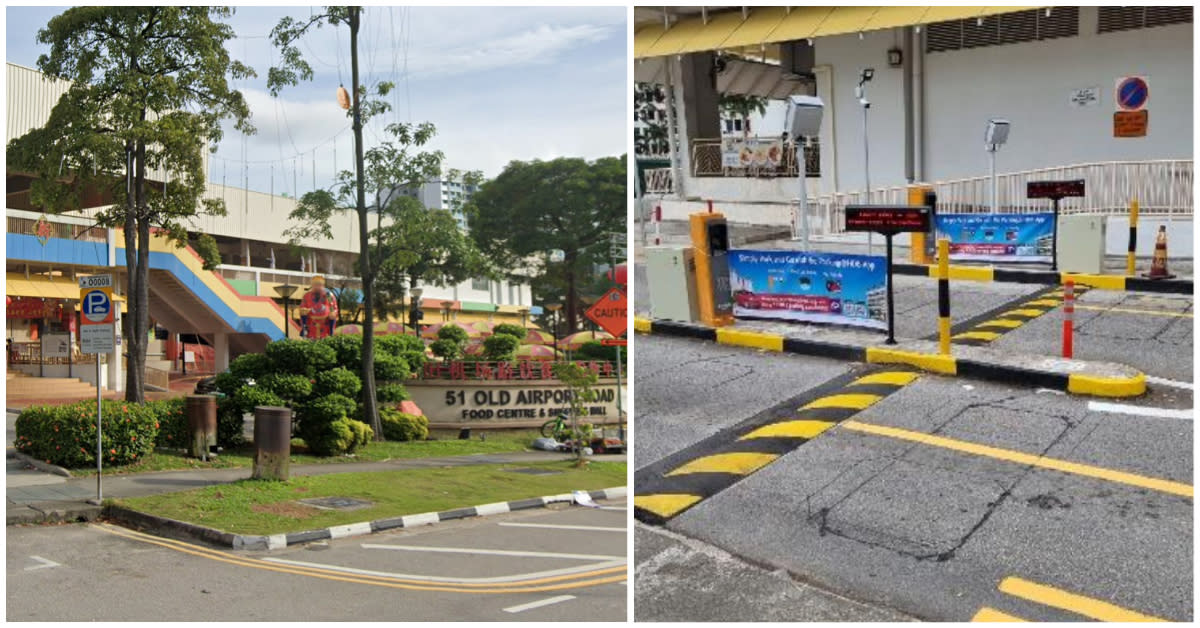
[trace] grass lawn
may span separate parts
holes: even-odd
[[[290,464],[332,464],[350,462],[361,462],[496,453],[520,452],[528,449],[540,434],[531,430],[499,430],[486,432],[486,440],[479,440],[480,431],[473,432],[473,440],[456,440],[457,432],[433,432],[430,437],[438,439],[416,442],[375,442],[349,456],[320,457],[305,453],[297,453],[303,446],[303,440],[293,438],[293,452],[290,458]],[[247,468],[253,466],[254,449],[252,445],[232,450],[226,450],[207,463],[173,450],[157,449],[136,464],[104,469],[105,474],[124,474],[189,469]],[[74,475],[84,477],[95,474],[93,469],[72,470]]]
[[[444,510],[568,492],[572,490],[591,490],[626,485],[626,463],[593,461],[584,469],[575,469],[573,460],[519,465],[497,465],[336,474],[294,478],[287,482],[246,480],[184,492],[116,500],[118,504],[147,513],[202,525],[237,534],[260,535],[294,532],[405,515]],[[295,500],[329,496],[359,498],[374,502],[374,506],[354,511],[323,510],[300,503]],[[554,474],[534,475],[512,471],[527,468],[550,470]]]

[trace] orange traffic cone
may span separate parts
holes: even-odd
[[[1165,225],[1161,225],[1157,237],[1150,272],[1144,276],[1153,279],[1167,279],[1175,277],[1167,271],[1167,238]]]

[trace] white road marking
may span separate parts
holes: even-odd
[[[492,577],[471,577],[463,578],[419,575],[369,570],[325,564],[268,557],[262,560],[271,562],[362,575],[414,580],[437,583],[465,584],[486,583],[505,583],[586,572],[623,566],[627,563],[624,559],[551,570]]]
[[[509,613],[517,613],[532,609],[572,600],[576,596],[568,595],[562,595],[502,609]]]
[[[1043,388],[1038,388],[1035,392],[1039,394],[1045,393],[1059,395],[1064,395],[1067,394],[1063,391],[1051,389]]]
[[[1194,409],[1172,409],[1140,406],[1093,401],[1089,401],[1088,406],[1089,411],[1116,413],[1147,416],[1162,418],[1168,418],[1190,420],[1194,419]]]
[[[29,571],[47,568],[52,568],[61,566],[62,565],[39,556],[30,556],[31,559],[41,564],[34,566],[25,567],[24,570]]]
[[[626,532],[628,528],[622,527],[611,527],[579,525],[546,524],[528,523],[506,522],[500,522],[499,526],[514,527],[537,528],[552,529],[592,531],[615,532]]]
[[[1191,382],[1185,382],[1173,380],[1147,375],[1145,378],[1148,383],[1190,390],[1194,390],[1194,384]]]
[[[481,549],[450,547],[407,546],[400,545],[362,544],[361,547],[369,549],[382,549],[404,551],[487,555],[565,559],[578,560],[625,560],[624,556],[585,554],[557,553],[507,550]]]

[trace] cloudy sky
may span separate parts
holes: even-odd
[[[380,7],[367,7],[359,44],[362,82],[392,81],[397,87],[390,99],[395,109],[364,132],[368,147],[380,138],[385,121],[433,122],[439,131],[433,147],[445,152],[447,167],[483,171],[488,178],[497,175],[509,161],[575,156],[590,158],[623,154],[626,149],[626,9],[622,7]],[[302,194],[316,186],[328,187],[335,171],[351,167],[353,148],[350,121],[336,103],[337,85],[351,82],[348,28],[311,30],[300,47],[315,72],[313,80],[285,90],[274,99],[264,87],[268,68],[278,60],[266,35],[284,14],[307,19],[312,8],[281,7],[239,7],[230,21],[238,38],[227,43],[232,56],[252,66],[260,76],[237,86],[246,95],[258,133],[248,138],[230,127],[211,162],[210,180],[239,186],[246,176],[251,189],[292,195],[297,186]],[[62,7],[7,7],[7,61],[32,67],[47,48],[36,43],[36,34]]]

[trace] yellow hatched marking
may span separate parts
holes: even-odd
[[[899,386],[905,386],[917,379],[920,375],[910,372],[901,371],[897,372],[881,372],[868,375],[854,381],[849,385],[884,384]]]
[[[1163,622],[1167,620],[1129,610],[1112,604],[1052,587],[1013,577],[1007,577],[999,585],[1000,591],[1017,597],[1082,615],[1097,620],[1109,622]]]
[[[972,618],[971,622],[1026,622],[1027,620],[1005,613],[989,607],[982,607]]]
[[[706,456],[690,461],[682,466],[666,474],[667,477],[696,473],[727,473],[741,475],[746,475],[753,472],[777,459],[779,455],[773,454],[750,452],[733,452]]]
[[[699,496],[687,494],[658,494],[656,495],[637,495],[634,499],[635,506],[651,512],[663,518],[671,517],[703,499]]]
[[[800,408],[800,410],[824,408],[846,408],[860,410],[864,409],[882,399],[881,395],[857,393],[859,394],[842,394],[832,395],[820,398],[813,401]]]
[[[1011,316],[1015,316],[1031,318],[1040,316],[1045,313],[1044,310],[1034,309],[1027,309],[1024,308],[1020,309],[1011,310],[1002,314],[1003,317]]]
[[[1017,463],[1149,489],[1190,498],[1194,498],[1194,488],[1186,484],[1099,467],[1040,456],[907,430],[864,423],[851,420],[841,424],[844,429],[915,442],[970,454],[978,455]]]
[[[833,426],[832,422],[812,420],[792,420],[763,426],[740,438],[739,440],[779,437],[788,438],[802,438],[811,439],[822,433]]]
[[[953,336],[954,339],[968,339],[990,341],[1000,337],[1001,333],[997,332],[979,331],[970,331],[962,333]]]
[[[1037,300],[1026,302],[1025,305],[1050,307],[1056,307],[1062,304],[1060,299],[1041,298]]]
[[[1024,324],[1027,321],[1022,321],[1003,319],[994,319],[977,325],[977,327],[998,327],[1011,329],[1016,328]]]

